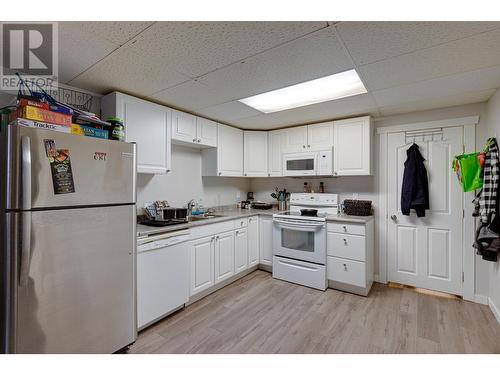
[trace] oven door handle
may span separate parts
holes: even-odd
[[[307,232],[318,230],[316,229],[321,229],[325,227],[325,223],[310,224],[312,223],[294,223],[277,220],[273,221],[278,224],[281,228],[294,230],[301,231],[309,231]]]

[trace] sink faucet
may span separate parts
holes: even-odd
[[[192,209],[195,205],[195,201],[196,200],[193,199],[189,200],[187,204],[188,216],[190,216],[192,211]]]

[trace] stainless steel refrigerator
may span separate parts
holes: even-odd
[[[120,350],[136,340],[136,293],[135,289],[136,245],[136,152],[134,144],[87,137],[10,124],[1,134],[1,198],[0,233],[2,244],[0,261],[1,325],[1,351],[9,353],[110,353]]]

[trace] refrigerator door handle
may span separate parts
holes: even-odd
[[[22,211],[21,236],[21,245],[20,268],[19,283],[22,288],[27,285],[29,273],[31,253],[31,210],[31,183],[31,143],[29,137],[23,136],[21,139],[22,178]]]
[[[31,139],[27,136],[21,136],[21,145],[22,181],[22,210],[31,210],[31,187],[32,183],[31,178],[31,163],[32,165],[31,156]]]

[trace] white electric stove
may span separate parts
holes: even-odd
[[[273,219],[274,226],[273,231],[273,277],[295,283],[322,290],[327,289],[326,268],[326,216],[338,213],[338,194],[312,193],[292,193],[290,199],[290,210],[284,213],[274,214]],[[310,210],[318,210],[316,212]]]

